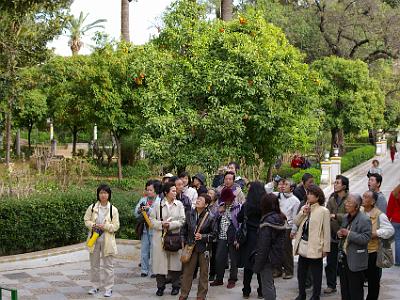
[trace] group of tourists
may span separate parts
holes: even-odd
[[[206,299],[209,287],[226,285],[228,289],[234,288],[238,280],[238,269],[243,267],[243,298],[248,299],[251,293],[251,282],[254,276],[258,282],[257,295],[259,299],[277,299],[274,278],[281,277],[288,280],[294,277],[294,256],[299,255],[297,268],[298,294],[296,300],[306,300],[306,289],[312,287],[312,300],[319,299],[322,291],[323,261],[326,256],[325,271],[327,286],[322,293],[331,294],[337,292],[337,278],[339,274],[342,299],[357,300],[364,299],[364,284],[368,285],[368,299],[378,299],[382,267],[390,267],[390,259],[378,253],[386,253],[385,242],[394,236],[396,252],[395,265],[400,267],[400,185],[391,193],[388,204],[380,189],[383,177],[377,172],[368,172],[368,190],[362,195],[349,193],[349,179],[339,174],[334,184],[334,191],[328,200],[310,173],[305,173],[299,186],[287,178],[276,178],[275,182],[266,184],[256,181],[248,183],[236,175],[240,165],[232,161],[213,183],[214,187],[208,189],[204,174],[197,174],[192,177],[186,172],[177,176],[167,173],[162,180],[149,180],[145,185],[145,196],[139,200],[134,210],[137,222],[136,231],[141,240],[141,276],[156,278],[156,296],[164,296],[167,283],[172,285],[170,294],[179,296],[179,300],[188,299],[193,280],[198,278],[197,300]],[[100,185],[97,191],[97,202],[87,209],[84,220],[89,232],[89,241],[98,236],[97,240],[90,247],[91,280],[93,287],[88,291],[91,295],[98,293],[100,287],[105,288],[105,297],[111,297],[114,282],[113,257],[116,253],[115,233],[119,227],[118,209],[111,204],[111,189],[106,185]],[[224,274],[229,269],[228,281],[224,284]],[[247,188],[247,196],[242,192]],[[104,271],[100,278],[100,269]]]

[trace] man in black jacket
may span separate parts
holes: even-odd
[[[293,194],[300,200],[300,204],[299,209],[299,211],[303,205],[304,207],[306,200],[307,202],[307,191],[308,187],[314,184],[314,179],[313,175],[309,173],[305,173],[302,177],[302,183],[298,185],[298,187],[294,190]]]

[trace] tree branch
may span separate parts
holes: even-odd
[[[366,57],[363,60],[369,63],[373,62],[381,58],[386,59],[391,58],[396,59],[400,58],[399,57],[398,53],[391,53],[387,51],[383,50],[375,50],[375,51],[371,53]]]

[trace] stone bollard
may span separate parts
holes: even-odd
[[[332,184],[336,179],[336,176],[341,174],[341,157],[337,156],[333,156],[332,158],[331,156],[331,167],[330,178]]]
[[[376,155],[378,156],[382,156],[386,155],[384,153],[383,146],[384,148],[384,142],[382,141],[377,141],[376,144]]]
[[[332,181],[331,180],[331,168],[332,164],[330,160],[325,161],[321,162],[321,184],[324,184],[331,185]]]
[[[382,156],[386,156],[387,152],[387,141],[388,140],[384,139],[380,142],[382,142]]]

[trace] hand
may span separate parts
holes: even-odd
[[[162,226],[163,228],[168,230],[169,226],[169,222],[164,221],[163,223],[162,221]]]
[[[239,249],[240,244],[236,241],[235,240],[234,245],[236,249],[236,250],[240,250]]]
[[[196,233],[195,236],[195,240],[197,241],[202,239],[202,235],[200,233]]]
[[[336,219],[336,215],[335,214],[331,214],[330,217],[332,219]]]
[[[104,224],[97,224],[95,225],[96,227],[97,228],[104,231]]]
[[[377,236],[377,232],[375,231],[373,232],[372,233],[371,238],[374,239],[375,239],[379,236]]]
[[[338,231],[338,232],[337,234],[339,238],[346,237],[347,237],[349,233],[348,229],[342,228]]]
[[[329,254],[327,252],[323,252],[323,257],[325,257]]]
[[[296,233],[295,232],[291,232],[290,235],[290,239],[294,239],[296,235]]]
[[[308,215],[310,212],[310,207],[307,203],[303,208],[303,213]]]
[[[149,209],[151,207],[149,206],[141,206],[141,210],[144,211]]]

